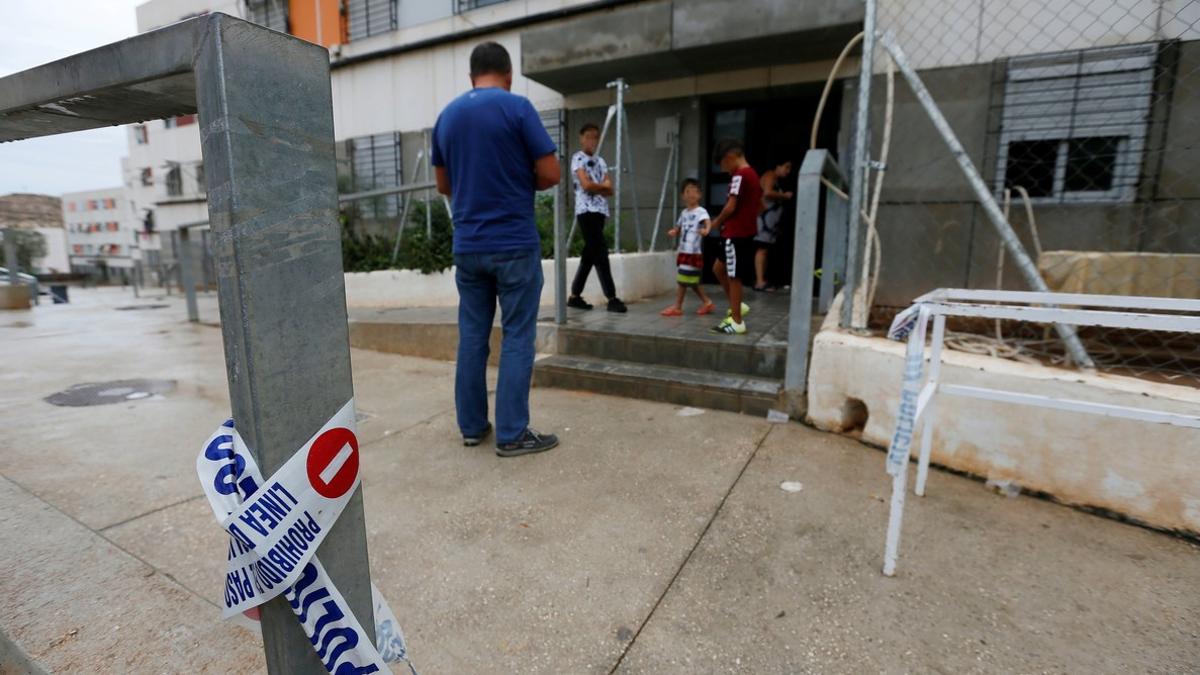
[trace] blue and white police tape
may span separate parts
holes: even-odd
[[[302,625],[319,658],[331,674],[389,672],[386,663],[404,662],[416,673],[408,659],[406,642],[397,620],[378,589],[372,584],[376,647],[372,643],[313,553],[359,483],[353,405],[350,401],[266,482],[231,420],[226,421],[206,442],[197,459],[197,472],[215,517],[230,536],[224,601],[226,618],[253,608],[282,593]]]
[[[895,477],[905,469],[909,460],[914,431],[924,363],[925,327],[928,320],[928,312],[915,304],[896,318],[888,335],[893,339],[902,339],[898,335],[907,337],[906,351],[896,428],[889,446],[886,463],[886,472]]]

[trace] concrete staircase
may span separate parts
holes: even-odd
[[[538,386],[583,390],[604,394],[668,402],[682,405],[763,415],[776,404],[786,361],[786,343],[700,333],[693,336],[646,334],[640,335],[568,326],[557,329],[558,354],[539,360],[534,366],[534,384]]]

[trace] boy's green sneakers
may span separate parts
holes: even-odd
[[[750,306],[742,301],[741,306],[741,313],[744,318],[748,314],[750,310]],[[728,308],[726,315],[727,319],[732,317],[732,310]]]
[[[713,332],[723,334],[743,334],[747,332],[746,322],[738,323],[733,322],[732,317],[728,317],[710,330]]]

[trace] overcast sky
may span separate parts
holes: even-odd
[[[3,18],[0,22],[0,77],[136,34],[135,7],[147,0],[1,0]],[[0,195],[15,192],[29,192],[59,195],[65,192],[113,187],[121,184],[120,158],[127,153],[123,127],[110,127],[82,132],[0,144]]]

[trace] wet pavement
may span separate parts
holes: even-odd
[[[850,439],[736,414],[551,389],[533,391],[533,425],[561,434],[563,445],[550,453],[502,461],[487,447],[463,449],[454,425],[452,363],[353,350],[371,570],[407,632],[414,661],[422,673],[975,672],[1185,672],[1200,664],[1200,548],[1189,542],[1031,498],[997,496],[975,480],[934,471],[928,497],[909,504],[899,577],[880,576],[888,487],[882,453]],[[121,289],[72,290],[72,303],[0,315],[0,620],[0,673],[14,667],[14,648],[51,672],[261,672],[261,644],[252,631],[218,619],[224,543],[194,475],[199,444],[229,413],[219,328],[186,323],[181,298],[141,297]],[[45,398],[84,383],[106,383],[92,392],[117,403],[82,407],[52,406]],[[174,381],[174,389],[149,391],[125,380]],[[154,311],[115,311],[130,304],[169,304]],[[201,318],[216,319],[212,297],[201,299]]]

